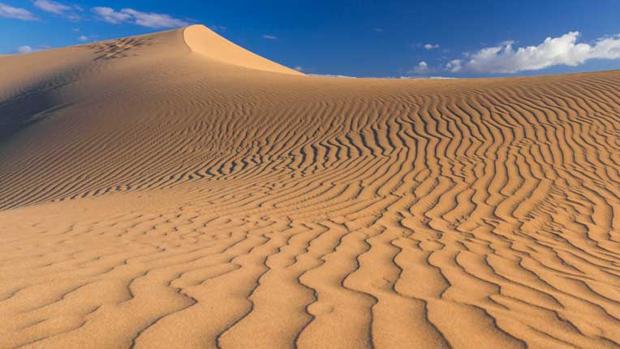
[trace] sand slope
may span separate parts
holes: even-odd
[[[619,348],[620,336],[620,71],[536,78],[417,81],[307,77],[241,49],[199,26],[187,29],[0,59],[0,273],[0,347],[50,348],[216,348],[364,348]]]

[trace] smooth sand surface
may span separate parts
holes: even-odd
[[[477,348],[620,348],[620,71],[530,78],[451,80],[435,81],[309,77],[241,49],[201,26],[185,29],[0,59],[0,347],[65,348]]]

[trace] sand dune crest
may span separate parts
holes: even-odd
[[[242,67],[264,71],[281,73],[299,75],[304,75],[296,70],[281,65],[266,59],[251,52],[221,37],[210,29],[202,25],[193,25],[184,29],[183,33],[185,42],[192,51],[209,58],[217,61]]]

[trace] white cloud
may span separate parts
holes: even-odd
[[[82,10],[77,6],[73,6],[67,5],[51,0],[34,0],[34,6],[44,11],[58,15],[66,17],[71,20],[78,20],[81,18],[75,13]]]
[[[307,76],[314,77],[320,77],[337,78],[356,79],[358,78],[356,77],[344,75],[325,74],[306,74]]]
[[[455,60],[452,60],[446,64],[446,70],[450,71],[451,72],[458,72],[462,70],[462,60],[458,59],[453,59]]]
[[[300,72],[304,72],[302,71],[304,70],[302,66],[295,66],[294,69]]]
[[[118,12],[111,8],[107,7],[96,7],[92,9],[92,12],[99,16],[103,20],[109,23],[116,24],[127,22],[131,21],[132,17],[131,15],[122,12]]]
[[[34,2],[34,6],[44,11],[60,15],[64,14],[66,12],[70,11],[72,8],[69,6],[50,0],[35,0]]]
[[[166,14],[152,13],[143,12],[128,8],[117,11],[108,7],[96,7],[91,10],[103,20],[109,23],[115,24],[126,23],[130,23],[150,28],[174,28],[189,25],[189,23]]]
[[[262,34],[262,38],[269,40],[277,40],[277,37],[273,35],[268,34],[264,34],[263,36]]]
[[[189,23],[185,21],[178,19],[172,17],[166,14],[148,13],[138,11],[131,9],[122,9],[123,12],[133,16],[135,24],[146,27],[153,28],[169,28],[180,27],[189,25]]]
[[[402,80],[451,80],[458,79],[453,77],[439,76],[434,76],[418,77],[406,76],[402,76],[398,78]]]
[[[441,46],[438,44],[434,44],[428,43],[423,45],[424,49],[429,50],[431,50],[439,48]]]
[[[620,34],[610,37],[599,38],[592,44],[577,42],[580,32],[574,31],[555,38],[549,37],[537,46],[532,46],[513,48],[514,42],[509,41],[494,47],[484,48],[473,54],[467,55],[465,59],[457,59],[450,62],[446,65],[446,69],[453,72],[502,73],[514,73],[522,71],[538,70],[558,65],[577,66],[583,64],[590,59],[620,59]]]
[[[23,20],[37,20],[36,16],[26,9],[14,7],[7,5],[3,3],[0,3],[0,17],[11,18]]]
[[[80,35],[78,38],[79,41],[84,42],[88,41],[89,39],[90,38],[85,35]]]
[[[31,46],[25,45],[17,48],[17,52],[20,54],[27,54],[33,52],[33,48]]]
[[[425,74],[429,72],[430,70],[429,66],[428,65],[425,61],[420,61],[412,70],[411,72],[417,74]]]

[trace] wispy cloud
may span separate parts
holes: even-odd
[[[440,76],[421,76],[423,77],[415,76],[402,76],[398,78],[404,80],[451,80],[458,79],[454,77]]]
[[[466,55],[464,59],[454,59],[445,66],[447,70],[453,72],[496,73],[515,73],[523,71],[530,71],[539,70],[558,65],[577,66],[593,59],[620,59],[620,33],[614,36],[600,38],[592,44],[578,42],[580,32],[574,31],[558,37],[547,37],[540,45],[514,48],[514,42],[508,41],[497,46],[484,48],[473,54]]]
[[[111,8],[107,7],[96,7],[91,10],[101,19],[106,22],[114,24],[119,24],[125,22],[129,22],[132,20],[132,16],[122,11],[118,11],[118,12]]]
[[[77,15],[76,10],[80,8],[64,4],[51,0],[34,0],[34,6],[43,11],[58,15],[66,17],[72,20],[78,20],[79,16]]]
[[[106,7],[96,7],[91,10],[102,20],[112,24],[129,23],[150,28],[174,28],[189,25],[189,23],[183,20],[175,18],[167,14],[143,12],[128,8],[117,11],[112,8]]]
[[[307,76],[316,77],[320,77],[337,78],[356,79],[358,78],[356,77],[344,75],[332,74],[306,74]]]
[[[142,12],[131,9],[123,9],[124,12],[132,16],[134,20],[135,24],[146,27],[155,28],[169,28],[180,27],[189,25],[189,23],[183,20],[172,17],[166,14],[150,13]]]
[[[431,50],[436,49],[440,47],[440,46],[441,45],[437,44],[428,43],[423,45],[424,49],[429,50]]]
[[[66,12],[71,10],[71,7],[54,1],[48,0],[37,0],[35,1],[34,2],[34,6],[44,11],[60,15],[64,14]]]
[[[19,8],[15,7],[2,3],[0,3],[0,17],[17,19],[22,20],[29,20],[29,21],[38,19],[37,17],[29,11],[23,8]]]
[[[218,25],[214,24],[215,25],[208,25],[208,29],[209,28],[214,31],[219,32],[225,32],[227,29],[227,27],[222,25]]]
[[[17,48],[17,53],[22,54],[26,54],[30,53],[34,51],[32,47],[27,45],[24,45]]]
[[[273,35],[267,34],[266,34],[262,35],[263,40],[264,39],[271,40],[277,40],[277,37]]]

